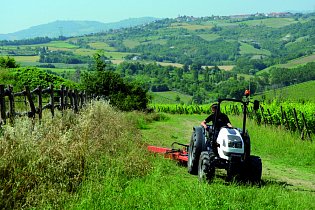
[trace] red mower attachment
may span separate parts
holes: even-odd
[[[188,149],[189,145],[185,144],[177,143],[179,142],[175,142],[171,144],[172,148],[168,148],[153,146],[148,146],[148,151],[156,153],[160,153],[164,154],[164,157],[169,159],[173,159],[177,161],[181,164],[186,165],[188,161]],[[183,146],[183,149],[178,149],[174,148],[174,145],[178,145]]]

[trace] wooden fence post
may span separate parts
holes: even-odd
[[[38,88],[38,107],[37,114],[38,112],[39,122],[40,122],[42,118],[42,112],[43,108],[42,97],[42,87],[40,86],[36,87]]]
[[[54,107],[55,109],[54,104],[54,88],[53,84],[50,84],[50,106],[52,117],[54,117]]]
[[[4,85],[0,85],[0,125],[2,124],[6,124],[6,115],[5,102],[5,98]]]
[[[64,102],[65,104],[64,109],[67,109],[69,106],[69,102],[68,104],[69,97],[68,99],[69,95],[69,89],[67,86],[65,89],[64,98],[65,96]]]
[[[35,118],[36,110],[32,97],[30,91],[29,86],[25,86],[26,96],[29,102],[30,108],[31,110],[28,114],[29,117]]]
[[[64,92],[65,86],[63,85],[61,85],[60,90],[60,109],[63,115],[63,110],[65,109],[64,98],[64,94],[65,90]]]
[[[74,109],[74,99],[73,101],[74,96],[72,95],[74,95],[72,90],[69,90],[69,94],[70,106],[71,109]]]
[[[79,96],[80,94],[80,109],[82,109],[84,105],[85,101],[84,103],[84,93],[82,92],[80,92]]]
[[[8,92],[9,98],[9,111],[10,115],[9,113],[10,121],[13,125],[14,124],[15,114],[15,104],[14,99],[13,86],[9,86]]]
[[[78,111],[78,92],[75,88],[74,93],[74,112],[77,113]]]

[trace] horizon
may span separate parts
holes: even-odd
[[[186,16],[203,17],[215,15],[216,16],[225,16],[262,13],[268,14],[274,12],[290,12],[294,13],[301,12],[315,12],[315,2],[312,0],[302,0],[298,1],[294,0],[266,0],[262,3],[261,0],[229,0],[212,1],[206,0],[195,0],[193,3],[189,0],[175,0],[171,1],[163,0],[156,2],[152,0],[134,0],[133,2],[125,0],[117,0],[109,4],[107,0],[91,0],[88,2],[81,0],[67,0],[69,1],[56,0],[52,2],[43,2],[39,0],[28,0],[20,2],[20,0],[10,0],[2,3],[2,11],[0,14],[0,19],[7,21],[2,21],[0,29],[0,34],[7,34],[31,28],[32,27],[57,21],[95,21],[105,23],[110,23],[117,22],[129,19],[146,17],[163,18],[175,18],[179,16]],[[14,18],[12,18],[12,11],[14,11]]]

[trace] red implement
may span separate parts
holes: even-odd
[[[187,164],[188,160],[188,145],[181,144],[176,142],[175,141],[172,145],[172,148],[174,144],[177,144],[185,147],[182,149],[177,149],[171,148],[173,149],[168,148],[153,146],[148,146],[148,150],[155,153],[159,153],[164,154],[165,159],[166,158],[173,159],[181,163],[182,164]]]

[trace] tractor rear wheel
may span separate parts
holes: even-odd
[[[205,136],[204,135],[203,129],[200,125],[200,127],[194,127],[194,130],[190,141],[188,153],[188,161],[187,165],[188,167],[188,171],[190,174],[197,175],[198,173],[198,165],[199,159],[201,152],[206,150]]]
[[[211,182],[213,179],[215,175],[215,162],[214,164],[215,157],[214,153],[212,151],[208,152],[209,151],[205,151],[201,153],[198,166],[198,175],[199,181],[204,182]]]

